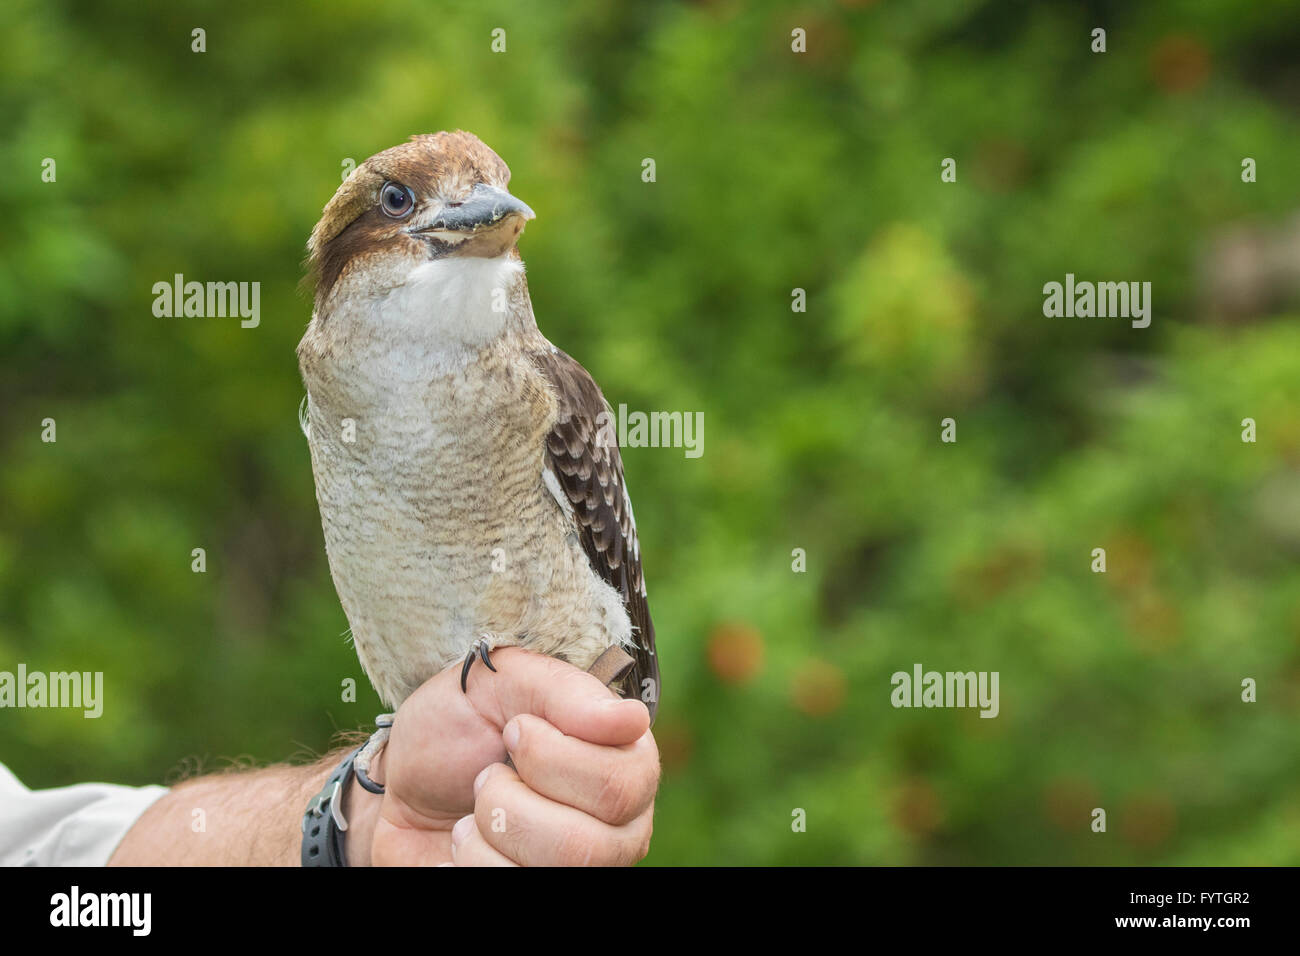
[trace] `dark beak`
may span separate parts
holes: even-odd
[[[525,221],[535,219],[535,214],[530,207],[504,190],[483,183],[475,186],[467,198],[460,202],[447,204],[432,222],[416,231],[418,233],[449,232],[469,234],[492,227],[515,215]]]

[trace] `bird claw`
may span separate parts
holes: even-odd
[[[461,680],[462,691],[467,693],[467,679],[476,655],[493,673],[498,672],[489,656],[490,646],[486,638],[480,638],[474,642],[467,654],[462,667]]]

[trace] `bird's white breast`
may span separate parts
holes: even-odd
[[[363,664],[384,700],[395,705],[431,675],[464,656],[475,638],[490,633],[497,644],[518,643],[586,666],[610,643],[630,641],[630,624],[618,594],[592,572],[567,515],[543,481],[545,437],[555,419],[554,399],[540,373],[523,357],[521,337],[496,308],[494,291],[523,269],[516,261],[450,259],[420,265],[403,286],[381,295],[357,295],[337,301],[327,317],[315,316],[299,350],[309,394],[307,415],[314,474],[331,570]]]

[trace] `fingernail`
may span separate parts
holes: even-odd
[[[483,769],[476,777],[473,784],[473,793],[476,798],[484,783],[491,768],[490,766]]]
[[[475,823],[475,819],[473,815],[468,815],[458,820],[452,831],[452,844],[453,850],[465,840],[473,830]]]
[[[520,726],[518,718],[514,718],[507,723],[503,731],[503,740],[507,750],[513,754],[517,750],[520,738]]]

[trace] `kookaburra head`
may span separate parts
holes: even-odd
[[[411,141],[376,154],[355,169],[327,205],[308,243],[316,284],[315,301],[317,311],[326,307],[341,278],[348,277],[361,293],[371,295],[404,285],[427,284],[438,270],[425,268],[431,263],[455,258],[472,274],[474,261],[491,262],[507,254],[518,260],[515,244],[534,211],[507,191],[511,171],[495,153],[474,135],[459,131],[416,136]],[[472,341],[483,341],[482,330],[464,330]]]
[[[587,668],[613,646],[627,650],[636,662],[623,687],[656,710],[659,676],[636,531],[608,405],[588,373],[538,331],[516,242],[533,210],[508,192],[509,169],[495,153],[470,133],[421,135],[365,160],[338,188],[309,239],[316,308],[298,351],[308,395],[305,420],[330,566],[361,662],[384,701],[396,706],[426,679],[461,660],[463,686],[475,654],[490,666],[490,649],[513,644]]]

